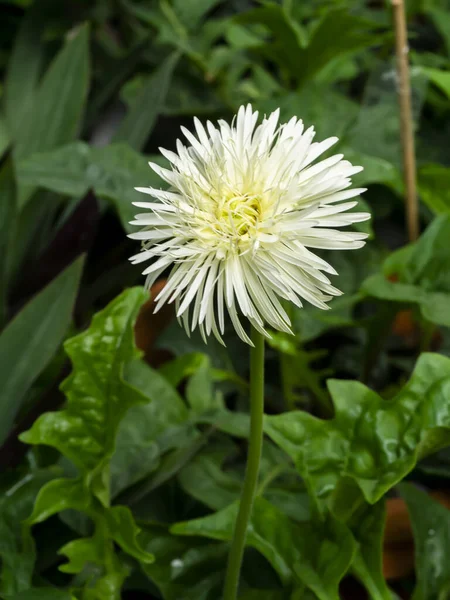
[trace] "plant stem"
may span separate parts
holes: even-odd
[[[408,43],[405,6],[404,0],[392,0],[396,43],[397,70],[401,128],[401,136],[403,155],[403,171],[405,187],[406,214],[409,240],[413,241],[418,238],[419,232],[418,206],[416,180],[416,167],[414,137],[411,101],[411,93],[408,54]]]
[[[264,337],[253,328],[252,333],[252,341],[255,347],[251,348],[250,365],[250,434],[246,470],[243,488],[229,556],[224,591],[224,600],[236,600],[239,586],[239,579],[247,532],[248,524],[251,514],[258,481],[259,469],[262,448],[263,434],[264,399]]]

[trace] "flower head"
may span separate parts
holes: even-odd
[[[224,330],[225,307],[239,336],[246,342],[250,342],[237,313],[246,317],[257,330],[266,335],[266,326],[290,333],[290,320],[280,301],[284,299],[302,307],[302,299],[322,309],[328,309],[327,301],[340,294],[325,274],[337,274],[333,267],[308,249],[355,249],[363,246],[366,233],[342,232],[334,229],[371,218],[368,213],[348,212],[358,203],[354,199],[365,189],[350,189],[350,177],[363,169],[352,165],[339,154],[313,164],[316,159],[336,142],[338,138],[330,138],[320,143],[314,142],[314,128],[305,129],[302,121],[295,118],[279,126],[279,110],[274,112],[257,127],[258,113],[249,106],[240,108],[231,125],[221,120],[216,126],[209,122],[204,126],[194,118],[196,135],[182,127],[189,146],[177,139],[177,153],[161,149],[161,153],[171,162],[171,170],[150,163],[151,168],[171,186],[167,191],[151,188],[135,188],[155,198],[158,202],[136,202],[135,206],[147,209],[130,223],[142,228],[129,236],[143,242],[142,251],[130,259],[134,264],[157,258],[143,272],[147,277],[146,285],[150,286],[169,265],[173,265],[166,285],[156,298],[156,311],[166,302],[175,302],[177,313],[188,332],[198,326],[204,338],[212,332],[220,341]]]

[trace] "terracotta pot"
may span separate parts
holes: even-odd
[[[413,309],[405,309],[397,312],[392,327],[392,333],[403,339],[409,347],[415,347],[419,345],[422,333],[418,323],[414,319]],[[438,349],[442,342],[442,337],[438,329],[436,327],[430,342],[430,348],[434,349]],[[398,275],[394,273],[387,277],[388,280],[394,283],[398,281]]]
[[[160,280],[151,287],[149,294],[149,300],[143,306],[137,319],[135,327],[135,338],[137,347],[143,351],[145,360],[154,367],[157,367],[171,358],[171,354],[167,351],[154,348],[156,340],[160,336],[170,323],[175,314],[173,305],[164,305],[158,313],[154,313],[155,304],[154,299],[165,285],[166,280]]]
[[[413,319],[413,313],[411,309],[402,310],[397,313],[392,326],[392,332],[396,335],[405,339],[409,341],[413,341],[417,338],[418,329],[417,325]]]

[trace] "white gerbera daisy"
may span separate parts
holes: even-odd
[[[363,169],[352,165],[339,154],[312,165],[314,161],[337,141],[335,137],[313,144],[314,128],[305,129],[302,121],[294,117],[287,124],[279,125],[279,110],[274,112],[257,127],[258,114],[249,106],[240,108],[231,125],[219,120],[217,127],[209,121],[204,128],[198,119],[194,119],[197,137],[183,127],[182,130],[190,145],[186,146],[177,139],[177,153],[161,149],[161,153],[172,163],[170,171],[150,162],[152,169],[170,185],[168,192],[152,188],[136,188],[159,202],[135,202],[135,206],[149,210],[130,223],[143,228],[129,237],[144,241],[141,252],[129,259],[135,264],[156,258],[143,272],[147,277],[146,285],[150,286],[169,265],[173,264],[167,283],[156,299],[156,311],[165,303],[175,301],[177,316],[181,318],[188,333],[198,325],[204,339],[212,332],[222,343],[225,319],[225,306],[240,338],[251,343],[238,317],[238,312],[249,320],[256,329],[267,336],[266,325],[290,333],[290,320],[280,301],[284,298],[301,308],[303,299],[322,309],[327,309],[329,299],[340,294],[324,273],[337,274],[334,268],[307,248],[354,249],[364,246],[366,234],[355,232],[339,232],[335,228],[370,219],[369,213],[349,212],[358,201],[341,202],[357,197],[365,189],[350,189],[350,177]]]

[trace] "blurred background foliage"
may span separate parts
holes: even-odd
[[[361,202],[374,218],[361,226],[371,235],[367,247],[350,257],[340,251],[326,254],[339,273],[338,286],[346,293],[325,313],[313,308],[291,309],[296,338],[274,333],[267,354],[266,410],[271,415],[252,536],[244,567],[243,600],[365,598],[351,572],[374,600],[392,598],[381,569],[384,518],[383,497],[405,475],[429,488],[446,489],[450,472],[450,453],[444,450],[416,464],[426,453],[410,453],[409,438],[423,443],[449,424],[442,401],[449,368],[444,356],[424,354],[409,385],[405,386],[421,351],[450,355],[450,151],[450,5],[448,0],[409,0],[407,4],[422,236],[410,245],[405,235],[401,150],[391,6],[384,0],[0,0],[0,454],[2,498],[0,502],[0,598],[20,600],[145,598],[218,600],[235,507],[243,476],[247,430],[247,351],[229,332],[226,349],[185,336],[168,309],[153,318],[147,295],[140,288],[142,275],[126,260],[137,248],[126,236],[138,196],[134,186],[162,185],[147,165],[148,159],[163,164],[158,147],[174,149],[181,125],[190,127],[194,116],[204,119],[231,118],[241,104],[251,102],[263,115],[280,106],[283,121],[295,115],[316,128],[318,138],[339,135],[337,150],[365,168],[354,183],[369,187]],[[364,492],[364,506],[343,519],[338,498],[328,499],[319,519],[315,506],[319,483],[309,481],[288,443],[289,410],[300,408],[310,415],[328,418],[344,398],[359,398],[362,387],[327,388],[329,376],[360,380],[379,395],[354,430],[354,454],[360,452],[359,477],[367,448],[395,475],[382,485],[377,471],[380,494]],[[416,574],[408,525],[384,547],[384,575],[400,596],[408,599],[417,579],[415,600],[445,600],[450,588],[448,512],[431,497],[406,484],[400,489],[411,511],[416,542]],[[338,450],[325,442],[309,458],[323,461],[341,495],[352,499]],[[404,422],[403,400],[418,381],[432,418],[416,407],[419,421]],[[364,429],[382,398],[394,399],[392,413],[377,433],[379,440],[368,440]],[[395,429],[405,446],[392,458],[386,449]],[[323,439],[343,435],[338,419]],[[145,360],[140,359],[132,338],[135,319],[136,340]]]

